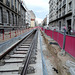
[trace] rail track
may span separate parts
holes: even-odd
[[[29,73],[34,73],[35,71],[36,70],[32,67],[28,65],[31,64],[37,63],[35,62],[36,58],[36,53],[37,55],[36,51],[37,53],[36,47],[37,49],[37,41],[38,31],[37,30],[33,30],[35,31],[29,35],[23,40],[19,43],[13,48],[12,47],[11,51],[8,52],[1,58],[0,63],[0,75],[25,75]]]

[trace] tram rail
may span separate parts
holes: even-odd
[[[31,59],[34,59],[32,60],[34,63],[34,61],[36,57],[35,55],[37,51],[36,52],[37,44],[37,40],[38,32],[39,31],[35,30],[30,34],[28,35],[14,46],[9,50],[6,52],[4,52],[6,53],[2,55],[0,61],[0,75],[26,75],[28,72],[29,65],[31,62]]]

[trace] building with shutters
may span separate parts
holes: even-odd
[[[56,0],[56,3],[55,2],[53,2],[54,0],[49,0],[49,26],[54,27],[56,28],[56,30],[63,31],[63,29],[66,26],[68,32],[69,26],[71,26],[72,31],[74,31],[75,32],[75,4],[74,3],[75,3],[75,0]],[[51,9],[54,4],[56,7],[56,8],[51,10]],[[55,16],[52,13],[53,10],[55,14]],[[53,3],[52,2],[53,2]]]

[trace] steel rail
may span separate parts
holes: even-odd
[[[31,55],[32,51],[33,51],[36,44],[35,45],[37,38],[38,32],[36,30],[36,33],[34,37],[30,46],[29,51],[27,55],[26,61],[25,61],[23,69],[21,73],[21,75],[26,75],[27,70],[29,63],[29,62]]]
[[[17,74],[20,74],[20,75],[26,75],[28,71],[29,62],[30,62],[31,56],[33,52],[36,49],[36,45],[37,45],[37,39],[38,37],[37,36],[38,36],[38,31],[37,30],[34,30],[31,33],[22,39],[19,42],[12,47],[10,49],[5,52],[5,54],[2,55],[2,57],[0,57],[0,59],[2,59],[0,60],[0,66],[1,66],[1,68],[0,68],[0,75],[1,73],[5,74],[5,72],[9,72],[12,73],[12,72],[17,72]],[[18,64],[18,66],[17,67],[18,69],[16,69],[17,68],[13,69],[14,67],[13,68],[8,68],[7,70],[5,67],[8,66],[11,67],[7,64],[10,63],[10,65],[13,65],[14,66],[14,64],[13,63],[17,63],[15,64],[16,67],[16,64]],[[22,47],[24,49],[24,51],[26,50],[25,48],[28,47],[26,54],[24,54],[25,56],[22,56],[23,55],[23,53],[22,54],[18,52],[20,51],[20,48],[21,48],[21,50],[23,52]],[[19,61],[17,60],[16,61],[15,60],[14,61],[10,59],[14,59],[14,57],[17,59],[17,58],[20,58]],[[17,55],[17,53],[18,53],[22,55],[20,57],[18,56],[15,57],[15,55]],[[8,55],[10,56],[10,58],[5,57]],[[22,61],[21,58],[23,58]],[[4,67],[3,70],[2,67]],[[26,43],[27,45],[25,45]],[[27,46],[29,44],[29,46]],[[18,63],[20,63],[19,65]],[[23,64],[23,66],[21,64]],[[20,70],[19,68],[21,68]],[[9,73],[7,73],[8,75]],[[23,46],[24,43],[24,46]],[[13,55],[12,52],[13,52]],[[14,48],[16,48],[14,49]],[[6,60],[6,59],[8,59]],[[1,61],[1,60],[3,60]],[[21,67],[22,67],[22,68]],[[20,71],[20,72],[19,72]]]

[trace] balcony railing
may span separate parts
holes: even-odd
[[[7,0],[6,3],[7,6],[10,7],[10,2]]]
[[[3,1],[4,0],[0,0],[2,3]]]

